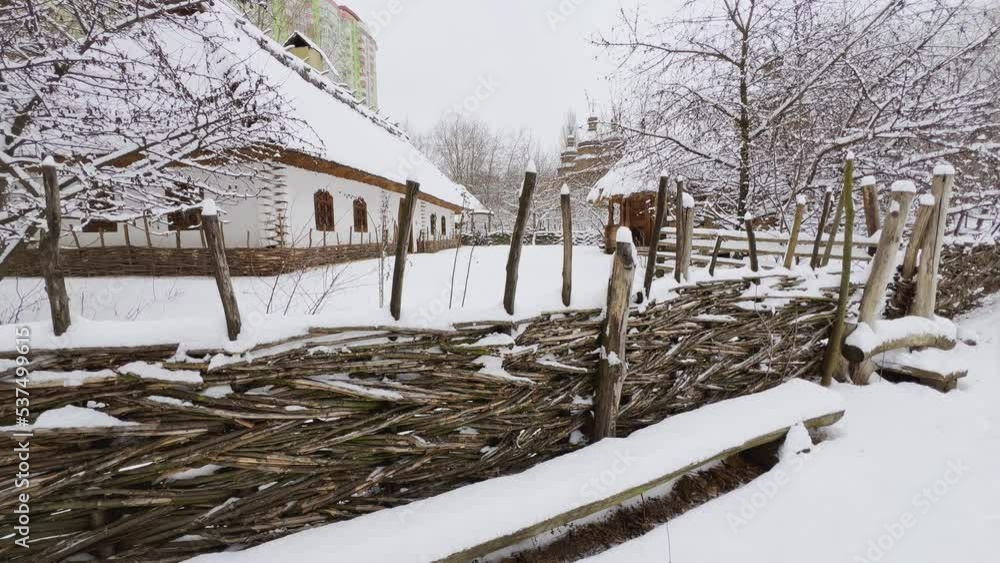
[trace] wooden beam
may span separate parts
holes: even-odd
[[[59,241],[61,234],[61,199],[56,167],[54,160],[49,156],[43,163],[42,173],[45,195],[45,204],[46,230],[42,233],[40,242],[41,266],[49,302],[54,334],[59,336],[65,333],[71,325],[68,295],[64,276],[62,272]]]
[[[821,245],[825,227],[828,220],[831,209],[832,201],[832,189],[827,189],[824,196],[824,200],[820,218],[817,227],[817,231],[810,263],[810,267],[814,270],[819,267],[820,263],[819,250]]]
[[[656,200],[656,210],[653,230],[647,259],[647,263],[644,280],[644,292],[648,296],[650,292],[653,279],[656,274],[656,260],[659,242],[665,221],[667,199],[668,193],[669,179],[665,176],[661,176],[659,182],[658,190]]]
[[[411,240],[412,226],[412,217],[415,209],[420,187],[419,183],[415,181],[407,181],[407,194],[400,202],[398,221],[398,231],[391,294],[390,311],[394,319],[401,320],[401,306],[404,276],[408,247]]]
[[[846,317],[850,291],[851,257],[854,222],[853,187],[854,157],[853,153],[848,153],[844,168],[843,189],[841,195],[841,200],[844,206],[845,218],[845,224],[844,259],[842,265],[838,304],[833,324],[830,330],[823,367],[822,385],[827,386],[832,385],[834,374],[838,372],[845,371],[842,359],[840,344],[843,340],[846,329]],[[828,255],[832,246],[828,246]],[[833,237],[835,233],[831,233],[831,242]]]
[[[572,213],[570,191],[568,185],[564,184],[560,196],[561,213],[563,237],[563,259],[562,282],[562,301],[564,306],[568,307],[571,305],[572,291],[573,247],[573,238]]]
[[[681,261],[684,257],[683,252],[686,243],[684,238],[685,232],[683,199],[685,178],[679,176],[676,181],[675,200],[675,232],[678,251],[675,254],[676,261],[674,271],[675,281],[680,282],[684,271]]]
[[[954,181],[954,171],[951,165],[937,167],[931,188],[935,198],[935,205],[929,229],[921,247],[916,291],[912,308],[913,315],[930,318],[934,315],[936,307],[939,272],[947,222],[947,217]]]
[[[635,266],[633,245],[630,234],[627,238],[620,233],[629,233],[626,227],[621,227],[616,242],[616,248],[613,266],[608,289],[606,317],[601,339],[602,348],[598,368],[597,390],[594,402],[594,427],[591,441],[597,441],[607,437],[614,437],[616,433],[616,424],[622,389],[627,369],[625,357],[628,317]]]
[[[466,549],[435,561],[432,563],[464,563],[481,558],[507,547],[529,540],[544,533],[614,507],[664,485],[702,467],[721,461],[748,450],[784,439],[790,428],[783,428],[762,435],[737,446],[729,448],[708,459],[693,462],[682,468],[621,492],[581,506],[512,533]],[[806,428],[814,429],[833,425],[843,417],[844,410],[804,420],[803,424]]]
[[[933,333],[913,333],[900,338],[885,341],[868,351],[862,349],[844,342],[840,348],[844,357],[852,363],[860,364],[872,360],[885,353],[895,350],[907,348],[931,348],[948,351],[954,349],[957,345],[956,340],[941,334]]]
[[[206,200],[203,204],[201,215],[202,228],[211,261],[224,312],[227,328],[228,336],[231,342],[237,340],[241,331],[242,324],[238,305],[233,288],[225,252],[220,233],[221,227],[213,199]]]
[[[799,196],[796,203],[796,208],[794,220],[784,261],[784,269],[791,269],[794,264],[795,253],[799,235],[804,217],[804,213],[806,202],[804,196]]]
[[[821,266],[827,266],[830,262],[837,235],[841,225],[846,207],[846,199],[853,196],[842,191],[838,199],[835,215],[830,225],[830,231],[824,255],[821,262]]]
[[[751,271],[755,272],[755,273],[759,271],[759,265],[756,241],[753,224],[753,217],[748,214],[745,218],[745,226],[748,239],[748,245]]]
[[[512,234],[511,244],[506,269],[506,279],[504,297],[504,305],[506,312],[510,315],[514,314],[519,265],[523,243],[523,239],[529,215],[533,194],[537,179],[537,173],[533,163],[530,163],[526,172],[520,196],[518,214]]]

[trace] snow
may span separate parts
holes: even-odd
[[[933,173],[936,176],[942,176],[947,175],[954,176],[956,173],[954,166],[946,162],[942,162],[935,166]]]
[[[846,160],[851,161],[855,160],[855,153],[852,151],[848,151],[846,155]]]
[[[560,193],[562,195],[569,195],[570,193],[570,189],[568,185],[569,184],[564,183],[561,188]]]
[[[938,317],[931,319],[920,317],[905,317],[897,319],[876,321],[874,328],[865,323],[860,323],[855,331],[846,339],[846,343],[867,353],[890,341],[899,340],[917,334],[926,334],[953,340],[957,338],[957,327],[952,321]]]
[[[648,167],[640,161],[630,161],[623,159],[613,166],[609,170],[602,178],[597,181],[588,196],[588,201],[595,203],[609,199],[615,196],[629,196],[636,193],[658,191],[659,180],[648,173]]]
[[[870,176],[865,176],[861,179],[860,184],[861,187],[874,186],[876,185],[876,177],[868,175]]]
[[[893,201],[890,205],[889,212],[894,215],[899,214],[901,210],[900,206],[898,201]]]
[[[63,337],[54,337],[42,279],[6,278],[0,281],[0,310],[8,304],[34,303],[22,311],[18,322],[31,328],[33,349],[183,344],[183,350],[218,349],[240,353],[260,344],[306,334],[310,326],[366,326],[377,325],[445,329],[459,322],[510,319],[502,305],[508,247],[461,247],[458,259],[459,270],[452,299],[450,277],[456,251],[411,255],[408,260],[403,296],[403,318],[397,322],[389,314],[387,297],[384,308],[379,306],[379,267],[377,259],[360,261],[283,276],[276,282],[275,278],[233,278],[233,284],[244,323],[239,341],[230,344],[215,282],[212,278],[70,278],[66,280],[74,322]],[[561,303],[562,248],[558,246],[525,246],[522,252],[521,274],[514,319],[529,318],[547,312],[567,310]],[[597,247],[574,248],[573,308],[586,309],[603,307],[613,258]],[[0,351],[14,351],[15,325],[0,325]],[[333,278],[337,280],[336,289],[317,308],[316,295],[323,295]],[[466,297],[464,275],[471,255],[472,267]],[[268,307],[276,283],[279,297]],[[112,299],[101,298],[113,287]]]
[[[814,445],[808,430],[805,425],[800,423],[792,427],[787,434],[779,451],[778,456],[780,461],[789,461],[795,456],[808,451],[812,449]]]
[[[201,395],[210,398],[223,398],[234,393],[234,391],[230,385],[223,385],[219,386],[210,387],[201,392]]]
[[[534,384],[532,380],[522,377],[513,376],[503,368],[503,359],[495,356],[480,356],[472,362],[483,367],[477,373],[490,377],[512,382]]]
[[[627,243],[631,244],[633,241],[631,230],[627,227],[622,226],[617,229],[616,236],[616,243]]]
[[[54,167],[57,165],[55,160],[51,154],[45,157],[42,162],[42,165],[48,167]]]
[[[695,201],[693,196],[687,192],[682,193],[682,207],[686,209],[691,209],[695,207]]]
[[[750,563],[936,563],[940,561],[995,562],[1000,540],[997,530],[1000,490],[995,479],[1000,472],[1000,383],[995,366],[1000,365],[1000,300],[994,298],[993,304],[961,322],[964,328],[979,330],[984,335],[978,347],[961,344],[950,356],[964,358],[971,370],[956,390],[946,394],[918,385],[878,383],[864,388],[837,384],[833,388],[845,401],[847,416],[827,433],[827,439],[804,454],[780,461],[772,470],[746,486],[688,512],[640,538],[583,561],[587,563],[713,563],[737,561]]]
[[[914,182],[907,180],[900,180],[893,183],[891,187],[891,192],[895,192],[916,193],[916,186]]]
[[[91,408],[86,408],[69,405],[64,407],[44,411],[38,416],[32,428],[36,429],[91,428],[133,426],[138,423],[126,422]]]
[[[64,372],[60,372],[40,371],[30,372],[29,378],[32,386],[43,386],[60,385],[67,387],[75,387],[94,382],[105,381],[116,378],[118,374],[108,369],[95,371],[75,370]]]
[[[796,204],[800,206],[805,206],[807,203],[807,197],[804,195],[798,195],[796,198]]]
[[[537,174],[537,166],[534,160],[532,159],[531,161],[530,159],[525,170],[526,174]]]
[[[744,216],[744,221],[745,221],[749,222],[754,220],[754,218],[755,218],[753,213],[749,211],[747,211]]]
[[[208,198],[202,202],[201,207],[201,214],[205,216],[218,216],[218,209],[214,199]]]
[[[596,500],[607,498],[652,481],[694,463],[705,462],[722,451],[744,444],[752,438],[797,424],[801,421],[842,410],[842,403],[837,394],[808,382],[795,380],[768,391],[715,404],[670,418],[620,439],[611,438],[535,466],[521,473],[474,484],[428,499],[294,534],[241,552],[206,555],[192,559],[191,563],[266,563],[289,559],[300,563],[347,561],[354,563],[425,563],[442,559],[455,552],[522,529]]]
[[[513,337],[507,334],[501,333],[492,333],[471,344],[462,345],[462,347],[480,347],[503,346],[514,346],[516,343]]]
[[[927,207],[934,206],[936,202],[935,197],[931,194],[922,194],[918,199],[918,203],[920,206]]]
[[[212,475],[223,468],[222,466],[209,464],[201,467],[189,469],[172,474],[167,477],[167,480],[173,481],[188,480]]]
[[[152,364],[144,362],[133,362],[118,368],[119,373],[126,375],[134,375],[144,379],[151,379],[163,381],[194,384],[201,384],[203,381],[200,372],[188,370],[168,370],[163,368],[161,363]]]

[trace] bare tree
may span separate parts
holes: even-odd
[[[862,1],[820,2],[813,0],[725,0],[711,3],[688,1],[681,10],[659,18],[644,12],[622,13],[621,24],[599,43],[619,55],[625,87],[618,102],[623,128],[628,134],[630,158],[650,160],[658,167],[679,170],[692,179],[718,218],[739,218],[752,206],[775,212],[784,210],[799,192],[836,173],[839,157],[846,149],[856,150],[863,173],[881,173],[890,178],[926,170],[927,162],[943,158],[1000,162],[1000,105],[997,101],[998,79],[994,63],[1000,25],[983,17],[983,9],[967,0]]]
[[[31,237],[45,204],[38,176],[41,161],[50,154],[61,164],[59,184],[64,215],[84,221],[99,220],[120,221],[192,207],[206,197],[224,199],[243,195],[268,184],[268,150],[287,137],[289,129],[282,99],[242,56],[231,49],[239,21],[227,6],[199,0],[13,0],[0,5],[0,176],[7,185],[5,204],[0,210],[0,263],[24,240]],[[245,33],[260,33],[246,26]]]

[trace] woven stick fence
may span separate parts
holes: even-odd
[[[546,315],[520,323],[479,323],[448,331],[385,329],[375,327],[314,330],[308,337],[254,350],[248,358],[229,358],[211,370],[206,362],[164,363],[164,368],[200,373],[203,384],[153,380],[109,372],[73,388],[58,382],[32,384],[32,411],[39,412],[71,405],[93,407],[135,425],[93,429],[36,430],[32,443],[32,549],[3,545],[0,557],[12,561],[54,562],[82,552],[106,559],[151,562],[176,560],[237,545],[254,545],[301,530],[426,498],[473,482],[519,471],[583,445],[579,437],[588,434],[602,312],[596,310]],[[756,300],[749,281],[719,281],[682,289],[675,299],[632,314],[626,355],[629,367],[618,425],[625,433],[702,405],[774,386],[787,379],[815,373],[821,345],[835,308],[831,297],[795,297],[776,310]],[[163,348],[122,351],[106,350],[40,356],[34,370],[96,370],[137,360],[163,360],[174,353]],[[0,493],[0,512],[8,526],[18,491],[6,483]],[[17,461],[9,450],[0,455],[2,469],[14,475]],[[516,334],[516,345],[495,336],[481,343],[484,336],[507,330]],[[797,280],[781,279],[772,287],[793,289]],[[0,412],[8,420],[13,414],[5,404]]]

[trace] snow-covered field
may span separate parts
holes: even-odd
[[[66,338],[51,342],[51,326],[43,282],[39,279],[10,278],[0,281],[0,349],[13,340],[13,322],[32,324],[35,348],[62,346],[140,345],[183,342],[194,347],[219,347],[225,342],[225,326],[218,292],[212,278],[72,278],[67,281],[74,323]],[[383,301],[380,307],[379,260],[366,260],[272,278],[234,278],[234,282],[245,329],[237,348],[294,334],[311,325],[369,326],[373,324],[396,324],[388,312],[392,259],[387,259]],[[456,251],[411,255],[407,264],[403,298],[403,317],[398,324],[410,327],[446,327],[453,322],[509,319],[502,306],[508,246],[460,248],[452,293],[452,274]],[[558,246],[528,246],[523,249],[515,312],[518,319],[564,308],[561,302],[562,247]],[[574,251],[573,308],[602,307],[605,299],[612,258],[597,248],[580,246]],[[465,290],[471,254],[471,273]]]
[[[957,352],[972,368],[957,390],[945,395],[919,385],[879,383],[865,388],[842,385],[833,388],[845,398],[847,416],[829,431],[829,439],[815,447],[812,453],[788,458],[748,486],[710,502],[636,540],[586,560],[590,563],[712,563],[736,561],[747,563],[859,563],[863,562],[936,563],[942,561],[981,563],[1000,561],[1000,298],[959,324],[980,334],[979,347],[961,346]]]

